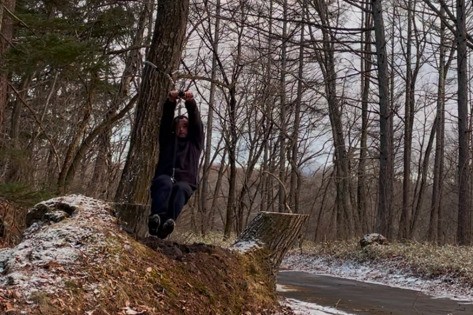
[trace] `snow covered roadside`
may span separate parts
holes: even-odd
[[[301,301],[294,299],[284,299],[284,305],[291,308],[292,311],[297,315],[352,315],[352,314],[341,311],[331,307],[322,306],[314,303],[309,303]],[[277,285],[277,292],[283,292],[289,290],[285,286]]]
[[[395,262],[389,263],[360,263],[352,261],[345,261],[335,260],[304,254],[287,254],[280,267],[294,271],[302,271],[322,275],[326,275],[365,282],[380,284],[400,288],[420,291],[435,298],[447,298],[468,303],[473,303],[473,293],[470,287],[466,287],[457,280],[446,276],[435,279],[421,279],[408,270],[400,268]],[[296,314],[308,314],[312,315],[327,314],[348,314],[334,309],[326,308],[316,305],[295,301],[287,300],[288,306],[292,308]],[[285,288],[277,288],[280,292]]]
[[[352,315],[354,314],[347,313],[333,308],[321,306],[313,303],[308,303],[300,301],[293,299],[287,299],[286,306],[290,307],[296,315]]]

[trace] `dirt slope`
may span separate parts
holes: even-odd
[[[0,250],[0,313],[15,314],[178,314],[290,314],[290,311],[279,305],[274,279],[265,263],[250,254],[241,254],[225,249],[203,244],[183,245],[150,237],[137,241],[120,229],[110,207],[106,203],[82,196],[72,195],[49,200],[37,205],[27,219],[29,226],[22,240],[17,246]]]

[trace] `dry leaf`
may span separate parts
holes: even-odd
[[[146,313],[143,311],[138,311],[134,310],[128,306],[127,307],[122,309],[123,310],[124,310],[126,315],[142,315]]]

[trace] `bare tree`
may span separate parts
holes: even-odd
[[[467,61],[467,41],[466,18],[466,5],[464,0],[457,0],[456,3],[456,34],[457,56],[458,94],[458,139],[459,143],[458,160],[458,220],[457,241],[459,245],[471,245],[471,226],[472,214],[471,205],[470,178],[470,166],[469,135],[471,131],[468,130],[468,84]]]
[[[375,40],[378,70],[379,108],[380,130],[380,150],[379,163],[380,161],[379,176],[377,226],[378,232],[383,234],[390,238],[393,236],[393,211],[392,207],[393,197],[393,181],[394,165],[393,160],[394,156],[393,147],[393,121],[392,110],[390,107],[390,101],[388,72],[388,64],[386,48],[386,42],[384,30],[383,8],[380,0],[371,0],[375,33]]]
[[[272,98],[268,95],[272,95],[274,88],[271,81],[271,76],[273,60],[272,59],[274,35],[273,27],[274,11],[274,0],[269,0],[268,17],[267,43],[265,48],[263,48],[266,53],[263,74],[263,89],[262,98],[264,99],[262,111],[267,119],[263,120],[262,123],[263,128],[269,129],[268,125],[273,123]],[[273,189],[272,189],[274,178],[269,174],[272,174],[274,170],[274,161],[270,158],[272,149],[272,139],[270,139],[265,143],[263,145],[263,158],[261,170],[259,175],[261,179],[261,188],[262,193],[260,207],[260,211],[270,211],[274,205],[272,201],[273,197]]]
[[[287,64],[288,26],[287,15],[288,17],[288,1],[284,0],[282,4],[283,9],[282,22],[281,54],[280,77],[279,100],[279,120],[280,128],[278,140],[279,152],[279,187],[278,191],[279,199],[279,205],[278,212],[285,212],[286,197],[287,198],[285,185],[283,180],[286,178],[286,129],[286,118],[287,120],[286,101],[287,97],[286,92],[286,78],[288,66]]]
[[[428,230],[428,240],[434,243],[443,244],[445,240],[442,234],[442,216],[443,208],[442,204],[444,188],[443,177],[444,179],[445,139],[445,128],[446,78],[450,64],[453,59],[454,47],[449,41],[446,34],[445,13],[444,8],[440,8],[440,19],[439,38],[440,36],[438,69],[439,73],[436,112],[436,118],[434,127],[436,136],[435,147],[435,156],[433,174],[432,197],[430,207],[430,218]],[[446,47],[451,46],[450,53],[450,57],[447,56],[448,51]]]
[[[305,61],[304,56],[304,47],[303,43],[306,35],[305,30],[305,21],[307,17],[307,1],[303,0],[301,5],[302,9],[302,22],[300,28],[300,37],[299,54],[297,92],[295,103],[293,132],[291,138],[291,157],[290,162],[291,166],[289,198],[291,207],[295,213],[299,213],[300,189],[302,176],[299,169],[299,140],[301,120],[301,112],[302,104],[304,65]]]
[[[361,60],[361,117],[360,140],[360,144],[359,159],[357,173],[357,208],[361,226],[360,229],[365,233],[369,232],[371,227],[368,222],[368,217],[367,213],[368,209],[367,200],[367,176],[366,165],[368,157],[368,144],[367,140],[368,136],[368,106],[370,90],[370,76],[372,65],[372,56],[371,49],[372,45],[371,30],[373,21],[369,3],[365,2],[363,9],[363,13],[362,18],[364,30],[361,34],[361,45],[362,49]]]
[[[406,77],[405,81],[406,91],[405,95],[404,128],[404,141],[403,170],[403,192],[401,218],[399,226],[399,237],[402,239],[408,239],[412,214],[411,201],[411,169],[412,135],[414,116],[415,99],[414,95],[415,81],[412,66],[412,53],[413,21],[413,0],[407,0],[407,27],[405,55],[406,65]]]
[[[211,157],[213,120],[214,116],[216,98],[215,97],[217,87],[215,83],[217,75],[217,58],[219,49],[220,27],[220,19],[221,5],[220,0],[217,0],[215,4],[215,18],[213,28],[213,38],[212,35],[211,29],[212,22],[210,18],[210,12],[208,15],[208,34],[212,49],[211,81],[209,100],[209,106],[207,122],[206,137],[206,146],[204,154],[203,171],[199,194],[200,194],[200,202],[199,206],[201,214],[200,232],[205,235],[209,220],[210,220],[209,215],[210,210],[208,204],[209,178],[211,167]],[[206,9],[209,10],[207,5],[206,3]]]
[[[315,10],[317,11],[321,23],[322,41],[321,47],[317,47],[316,56],[324,77],[324,87],[328,108],[334,148],[334,155],[333,162],[335,170],[334,174],[336,190],[336,196],[337,226],[335,227],[337,234],[341,237],[348,237],[354,235],[355,228],[354,224],[355,220],[356,212],[352,211],[350,199],[350,190],[349,161],[345,141],[345,133],[342,121],[342,101],[337,93],[337,75],[335,69],[335,45],[338,41],[335,36],[331,22],[331,15],[327,2],[322,0],[316,2]]]

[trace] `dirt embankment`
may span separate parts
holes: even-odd
[[[120,229],[110,207],[106,203],[82,196],[73,195],[54,199],[41,203],[21,242],[16,247],[0,249],[0,312],[7,314],[58,314],[194,314],[291,314],[290,310],[280,306],[275,289],[275,278],[268,273],[268,269],[258,258],[205,244],[184,245],[162,240],[152,237],[136,240]]]

